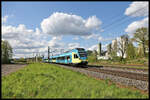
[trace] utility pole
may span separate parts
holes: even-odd
[[[51,55],[49,56],[53,56],[53,51],[52,51],[54,49],[51,49],[51,51],[50,50]]]
[[[98,46],[98,54],[100,57],[102,52],[101,51],[101,43],[99,43]]]
[[[38,58],[37,58],[40,63],[40,52],[38,52]]]
[[[61,55],[64,51],[64,49],[61,49]]]
[[[33,54],[32,60],[34,63],[34,51]]]
[[[38,61],[37,56],[38,58],[38,53],[36,53],[36,63]]]
[[[42,59],[44,59],[44,52],[42,55]]]
[[[55,51],[51,51],[53,57],[53,52]]]
[[[36,52],[34,52],[34,57],[35,55],[34,59],[34,63],[36,60]]]
[[[49,45],[48,47],[48,61],[50,58],[50,54],[49,56],[50,50]]]

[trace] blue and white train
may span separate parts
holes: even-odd
[[[65,64],[80,65],[87,65],[88,64],[87,55],[87,54],[84,48],[76,48],[74,49],[73,49],[62,54],[55,56],[51,56],[49,62],[52,63],[58,63]]]

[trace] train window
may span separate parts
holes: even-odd
[[[74,54],[74,58],[78,58],[78,55],[76,54]]]
[[[65,59],[64,55],[63,57],[58,57],[58,60],[64,60]]]
[[[52,58],[52,60],[56,60],[56,58]]]

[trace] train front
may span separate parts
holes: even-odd
[[[79,56],[79,58],[81,61],[81,63],[79,64],[83,65],[87,65],[88,64],[87,55],[87,54],[84,48],[77,48]]]

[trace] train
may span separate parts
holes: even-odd
[[[49,63],[49,60],[45,58],[45,60],[43,57],[42,62],[47,63]]]
[[[84,48],[75,48],[71,50],[55,56],[50,56],[49,62],[52,63],[66,64],[73,65],[87,65],[88,63],[87,57],[87,53]]]

